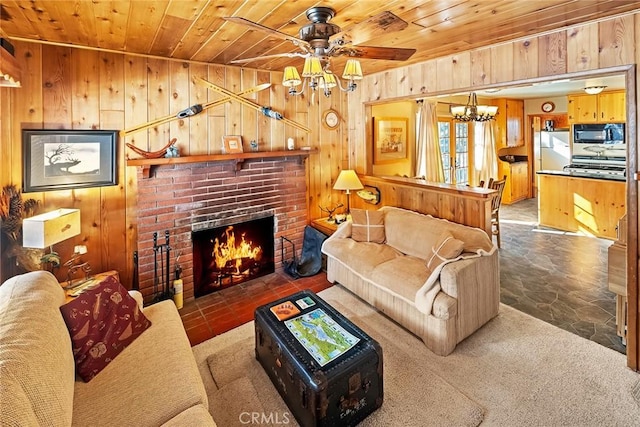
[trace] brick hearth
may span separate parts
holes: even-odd
[[[164,243],[165,229],[170,232],[171,260],[171,272],[176,258],[180,254],[179,262],[183,270],[184,300],[194,299],[191,231],[240,222],[269,214],[274,216],[274,253],[277,272],[281,270],[281,236],[293,240],[297,249],[301,248],[304,228],[307,223],[306,174],[305,163],[297,156],[272,159],[249,159],[244,162],[241,169],[236,171],[236,162],[207,162],[157,166],[150,178],[143,178],[142,171],[138,171],[137,238],[140,289],[147,301],[153,299],[154,267],[153,232],[158,233],[158,243]]]

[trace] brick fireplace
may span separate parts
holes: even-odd
[[[155,166],[147,179],[141,169],[138,174],[137,235],[139,286],[147,302],[154,298],[154,264],[153,233],[164,236],[165,230],[169,230],[171,251],[170,271],[172,276],[178,254],[182,273],[185,301],[194,298],[193,252],[192,232],[235,224],[265,216],[273,216],[274,244],[273,252],[276,271],[282,270],[281,236],[293,240],[297,248],[301,248],[304,228],[307,224],[306,173],[304,158],[300,156],[248,159],[241,164],[231,161],[202,162]]]

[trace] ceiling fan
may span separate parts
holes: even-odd
[[[327,62],[331,57],[346,56],[356,59],[361,58],[404,61],[408,59],[415,53],[417,49],[370,46],[361,46],[356,44],[384,33],[402,30],[409,24],[388,10],[354,26],[348,31],[343,32],[339,26],[329,22],[337,13],[332,7],[314,7],[307,10],[306,16],[310,23],[301,27],[297,38],[293,36],[240,17],[224,17],[228,21],[248,26],[271,35],[291,42],[302,51],[259,56],[259,57],[232,60],[231,63],[245,63],[260,60],[284,57],[301,57],[306,58],[312,56],[318,57]]]

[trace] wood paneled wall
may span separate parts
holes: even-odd
[[[348,118],[349,162],[351,168],[362,174],[370,173],[370,125],[368,115],[373,104],[429,95],[465,92],[492,84],[497,85],[522,82],[529,79],[535,79],[616,67],[622,68],[640,63],[640,14],[632,13],[613,18],[497,45],[440,58],[367,76],[362,80],[359,90],[350,98]],[[635,370],[640,369],[640,297],[638,273],[640,269],[638,239],[638,185],[629,185],[627,197],[628,232],[632,242],[627,248],[627,262],[633,267],[628,273],[628,326],[627,359],[629,367]],[[637,139],[638,131],[638,94],[635,85],[627,93],[632,108],[628,109],[627,133],[629,142],[629,170],[638,170],[640,163]],[[640,81],[640,73],[636,65],[635,83]],[[366,75],[366,63],[362,69]]]
[[[350,99],[349,104],[349,151],[351,167],[362,173],[370,173],[370,163],[367,157],[368,142],[366,136],[370,127],[366,113],[366,105],[430,95],[465,92],[478,87],[544,77],[632,64],[640,62],[640,49],[636,50],[636,39],[640,40],[640,14],[629,14],[616,18],[570,28],[565,30],[470,51],[366,76]],[[366,62],[362,68],[366,75]]]
[[[246,97],[262,105],[267,106],[312,129],[309,135],[232,101],[188,119],[178,120],[120,138],[117,155],[118,186],[24,194],[40,201],[43,212],[62,207],[72,207],[81,209],[82,225],[81,235],[55,246],[64,261],[68,259],[77,243],[87,245],[89,253],[83,257],[90,263],[94,272],[117,269],[124,284],[131,283],[136,237],[137,170],[124,164],[127,156],[138,157],[124,146],[127,141],[147,150],[157,150],[176,137],[182,156],[221,153],[222,135],[242,135],[246,150],[250,140],[257,140],[261,151],[285,149],[287,137],[294,137],[297,147],[308,145],[319,148],[319,153],[310,155],[307,168],[309,188],[309,216],[320,217],[319,203],[325,206],[342,195],[330,189],[341,168],[346,167],[347,151],[346,132],[342,129],[328,130],[321,125],[322,111],[332,107],[346,117],[347,94],[336,91],[329,99],[320,94],[290,97],[281,83],[281,73],[127,55],[31,43],[17,42],[14,49],[23,74],[22,88],[0,88],[0,186],[11,184],[22,186],[22,158],[21,129],[126,129],[156,118],[174,114],[192,105],[217,99],[221,96],[193,82],[192,77],[199,76],[235,92],[266,82],[272,84],[271,88]],[[19,272],[5,262],[0,272],[2,279]],[[65,278],[66,268],[57,272],[58,278]]]

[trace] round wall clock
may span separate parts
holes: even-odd
[[[542,111],[546,113],[548,113],[552,112],[555,108],[555,106],[553,102],[547,101],[548,102],[544,102],[541,106]]]
[[[327,109],[323,114],[322,122],[325,127],[331,130],[335,129],[339,126],[340,122],[340,118],[338,112],[332,109]]]

